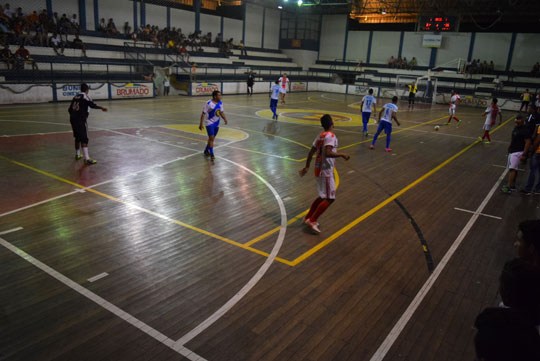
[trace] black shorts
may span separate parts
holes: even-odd
[[[415,98],[415,93],[409,93],[409,104],[412,104],[410,103],[414,104]]]
[[[522,103],[521,107],[526,106],[524,107],[528,107],[529,103],[529,101],[522,101]]]
[[[74,137],[77,142],[80,142],[84,144],[88,144],[87,123],[87,118],[70,117],[70,121],[72,128]]]

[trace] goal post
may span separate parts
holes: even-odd
[[[396,75],[395,94],[398,98],[404,100],[408,99],[409,89],[409,85],[414,81],[417,87],[416,100],[420,102],[435,104],[437,93],[437,78],[432,76],[431,72],[429,70],[428,74],[419,77],[407,75]]]

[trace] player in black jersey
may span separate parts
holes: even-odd
[[[85,164],[94,164],[97,162],[90,158],[88,154],[87,120],[89,113],[87,108],[100,109],[107,112],[107,108],[96,105],[88,95],[89,89],[87,84],[83,83],[81,86],[81,93],[75,96],[72,100],[68,110],[70,115],[70,121],[75,139],[76,159],[80,159],[84,156]],[[81,155],[81,145],[82,147],[82,155]]]

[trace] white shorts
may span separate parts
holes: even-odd
[[[454,114],[455,116],[455,108],[451,108],[453,107],[449,108],[449,114],[453,116]]]
[[[512,170],[519,170],[520,158],[524,152],[521,151],[519,152],[510,153],[508,156],[508,163],[507,167]]]
[[[492,123],[485,123],[483,127],[483,129],[487,131],[491,131],[492,128],[494,124]]]
[[[282,94],[286,94],[287,93],[287,89],[282,87],[280,87],[280,93]]]
[[[316,177],[318,192],[319,197],[323,199],[335,199],[336,190],[335,185],[335,180],[333,176],[331,177],[324,177],[320,176],[322,177]]]

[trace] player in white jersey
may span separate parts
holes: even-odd
[[[362,114],[363,130],[364,136],[368,136],[368,127],[367,127],[369,120],[371,116],[372,110],[376,110],[376,100],[374,96],[373,98],[373,89],[369,89],[368,94],[369,95],[364,96],[362,100],[361,106],[362,110]]]
[[[457,121],[458,125],[461,123],[461,120],[455,116],[456,108],[457,104],[460,100],[461,99],[457,92],[453,91],[452,90],[452,94],[449,105],[449,117],[447,123],[444,125],[450,125],[452,119],[454,119]]]
[[[273,115],[272,119],[277,120],[278,120],[277,107],[279,96],[280,91],[279,80],[275,80],[275,84],[272,85],[271,90],[270,99],[271,97],[270,104],[270,109],[272,110],[273,114]]]
[[[398,99],[397,96],[394,96],[391,103],[385,104],[379,113],[378,118],[379,125],[376,133],[370,146],[370,149],[374,149],[374,146],[379,135],[384,130],[387,137],[386,140],[386,146],[385,150],[388,152],[393,151],[390,147],[391,136],[392,128],[392,120],[394,120],[399,127],[400,123],[397,118],[396,114],[398,110],[397,103]],[[381,119],[381,117],[384,112],[384,114]]]
[[[281,98],[283,105],[285,102],[285,95],[286,95],[289,83],[289,78],[288,78],[286,73],[284,73],[282,77],[279,78],[280,88]]]
[[[336,192],[334,174],[335,158],[342,158],[346,160],[350,158],[348,154],[337,152],[338,143],[337,138],[333,132],[334,124],[330,115],[324,114],[320,120],[324,131],[316,137],[308,154],[305,167],[299,172],[301,177],[305,175],[309,168],[313,155],[316,155],[315,166],[315,175],[317,182],[318,192],[318,196],[312,204],[308,213],[304,218],[303,223],[309,226],[316,234],[320,233],[319,225],[317,221],[319,216],[332,204],[335,199]]]
[[[203,122],[204,120],[208,136],[208,140],[207,145],[204,151],[204,156],[210,156],[212,161],[215,159],[213,150],[214,140],[218,133],[220,118],[222,117],[225,124],[229,124],[224,112],[223,105],[221,99],[221,92],[215,90],[212,94],[212,99],[206,102],[201,115],[199,129],[203,131]]]

